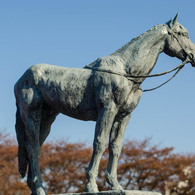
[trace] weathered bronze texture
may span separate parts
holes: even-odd
[[[195,66],[195,46],[189,38],[188,32],[182,25],[177,22],[178,15],[165,24],[157,25],[131,41],[115,52],[108,56],[99,58],[87,66],[89,68],[68,68],[45,64],[36,64],[28,69],[15,85],[15,92],[17,108],[16,121],[16,126],[17,138],[19,145],[18,149],[19,169],[20,174],[24,177],[28,168],[28,176],[27,183],[33,195],[45,195],[46,193],[42,183],[38,160],[41,146],[49,134],[51,125],[59,113],[85,121],[96,121],[93,149],[93,153],[87,173],[88,182],[86,188],[86,192],[97,192],[98,188],[96,182],[100,160],[109,140],[109,160],[106,173],[106,179],[112,190],[122,190],[122,186],[117,182],[117,165],[119,156],[121,152],[123,138],[126,127],[130,119],[131,112],[135,109],[142,95],[141,84],[145,78],[133,78],[129,79],[122,75],[148,75],[152,70],[160,53],[163,52],[170,56],[179,58],[183,61],[189,59],[192,65]]]

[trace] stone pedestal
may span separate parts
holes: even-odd
[[[124,190],[120,191],[105,191],[94,193],[87,192],[81,193],[74,193],[58,194],[54,194],[57,195],[162,195],[161,193],[155,192],[144,191],[132,190]]]

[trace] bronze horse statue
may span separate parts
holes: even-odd
[[[107,142],[109,138],[109,160],[106,172],[106,179],[112,190],[122,190],[122,186],[117,182],[117,165],[119,156],[121,152],[123,138],[126,127],[130,119],[131,113],[138,104],[142,94],[141,85],[145,78],[139,75],[149,75],[155,64],[160,53],[163,52],[172,57],[176,57],[195,66],[195,46],[189,38],[188,31],[182,25],[177,22],[178,15],[165,24],[156,25],[148,31],[129,42],[115,52],[108,56],[100,58],[83,68],[68,68],[45,64],[37,64],[29,68],[17,82],[14,89],[15,93],[17,109],[16,118],[16,129],[18,144],[19,173],[24,177],[28,167],[28,174],[27,183],[32,192],[32,195],[45,195],[46,192],[43,186],[38,162],[40,149],[49,134],[51,126],[58,114],[61,113],[74,118],[86,121],[96,121],[95,133],[93,147],[93,152],[87,173],[88,182],[86,188],[86,192],[97,192],[98,188],[96,182],[96,178],[98,174],[98,169],[101,157],[107,146]]]

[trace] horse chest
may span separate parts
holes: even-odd
[[[122,115],[126,115],[130,113],[135,109],[139,102],[141,98],[142,92],[142,91],[138,89],[135,91],[131,91],[128,97],[122,106],[120,107],[119,112]]]

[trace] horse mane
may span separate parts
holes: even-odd
[[[129,51],[134,49],[131,49],[135,46],[135,42],[141,39],[145,39],[146,36],[151,32],[162,27],[166,25],[164,24],[158,24],[144,33],[134,38],[119,49],[110,55],[109,56],[101,57],[97,59],[91,63],[85,66],[85,68],[100,70],[104,70],[104,71],[108,70],[109,71],[113,71],[113,68],[116,73],[126,74],[124,73],[129,73],[129,71],[125,65],[125,58],[121,57],[123,52],[128,50]]]
[[[129,45],[133,45],[133,43],[147,35],[152,31],[157,29],[158,28],[164,26],[168,26],[165,24],[159,24],[157,25],[156,25],[152,28],[138,36],[134,38],[123,46],[117,50],[113,53],[110,55],[116,55],[127,49],[129,47],[131,46]]]

